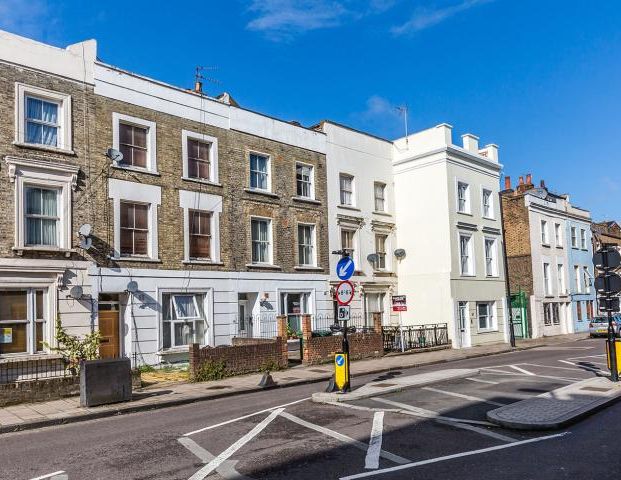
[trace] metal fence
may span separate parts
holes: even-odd
[[[66,368],[66,364],[62,358],[56,357],[45,357],[41,358],[15,359],[4,359],[0,361],[0,384],[6,384],[21,381],[28,381],[71,376],[71,372]]]
[[[327,336],[340,333],[331,328],[333,326],[337,323],[342,326],[342,323],[335,322],[333,315],[327,314],[318,314],[312,316],[311,323],[312,336]],[[347,326],[351,328],[350,333],[373,332],[373,322],[367,320],[362,312],[353,312]]]
[[[277,321],[277,317],[275,313],[260,313],[262,314],[246,315],[241,317],[237,314],[234,320],[233,331],[230,337],[255,338],[275,338],[278,334]]]
[[[401,351],[403,346],[404,350],[420,349],[445,345],[449,345],[448,332],[448,327],[446,323],[434,324],[415,326],[404,326],[401,328],[398,326],[383,326],[384,351]]]

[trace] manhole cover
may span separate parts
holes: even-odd
[[[611,390],[611,388],[592,387],[582,387],[581,390],[593,391],[598,392],[606,392]]]
[[[328,373],[328,371],[327,370],[317,369],[310,369],[310,371],[317,373]]]
[[[222,389],[231,388],[230,386],[222,385],[216,385],[212,386],[206,387],[207,390],[217,390]]]
[[[383,388],[396,386],[399,384],[389,383],[377,383],[379,384],[375,384],[372,386],[377,387]]]

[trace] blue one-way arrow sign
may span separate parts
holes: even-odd
[[[336,269],[338,277],[342,280],[347,280],[352,277],[355,268],[353,260],[349,257],[342,257],[337,264]]]

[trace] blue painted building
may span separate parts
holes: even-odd
[[[567,241],[567,259],[569,284],[568,289],[571,299],[572,316],[574,325],[574,332],[580,332],[587,331],[590,319],[596,315],[596,296],[594,286],[594,269],[592,261],[593,252],[592,247],[591,217],[589,211],[572,206],[567,201],[567,219],[566,223]]]

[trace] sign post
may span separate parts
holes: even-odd
[[[595,285],[598,295],[598,300],[600,303],[600,311],[602,306],[607,313],[608,319],[608,335],[606,352],[611,373],[611,381],[615,382],[619,382],[619,372],[617,362],[616,341],[614,329],[612,322],[612,312],[619,312],[619,298],[615,296],[621,291],[621,277],[612,271],[621,265],[621,256],[616,248],[612,245],[608,244],[604,244],[593,256],[593,262],[596,268],[603,272],[596,278]]]
[[[405,295],[392,295],[392,308],[393,312],[398,312],[399,316],[399,323],[401,342],[401,351],[404,352],[405,350],[405,344],[404,340],[402,319],[401,312],[407,311],[407,303]]]

